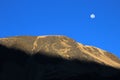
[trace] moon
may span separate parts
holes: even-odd
[[[96,17],[95,14],[92,13],[90,16],[91,19],[94,19]]]

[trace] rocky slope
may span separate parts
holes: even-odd
[[[91,80],[89,79],[98,80],[109,80],[109,79],[113,80],[117,79],[119,80],[120,66],[120,61],[117,57],[112,54],[108,52],[92,46],[87,46],[77,42],[67,37],[63,36],[16,36],[18,37],[1,38],[0,41],[0,63],[1,61],[0,68],[0,80],[82,80]]]

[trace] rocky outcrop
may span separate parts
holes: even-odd
[[[87,46],[77,42],[67,37],[63,36],[16,36],[18,37],[1,38],[0,41],[0,80],[91,80],[89,79],[96,80],[119,80],[120,66],[120,61],[117,57],[112,54],[108,52],[92,46]]]

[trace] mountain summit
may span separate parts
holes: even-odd
[[[104,50],[91,46],[87,46],[77,42],[76,41],[65,36],[60,36],[56,35],[58,36],[20,36],[5,38],[0,38],[0,63],[1,61],[0,68],[0,80],[91,80],[89,79],[96,80],[114,80],[119,78],[118,76],[120,72],[120,61],[117,57],[110,53]]]

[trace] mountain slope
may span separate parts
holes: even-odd
[[[83,76],[87,76],[94,80],[103,79],[105,78],[107,80],[108,76],[110,78],[116,77],[116,80],[117,80],[119,72],[120,66],[120,61],[117,57],[112,54],[108,52],[92,46],[87,46],[77,42],[65,36],[16,36],[18,37],[1,38],[0,41],[1,48],[0,49],[0,58],[3,64],[6,63],[6,59],[11,61],[11,59],[13,59],[12,61],[16,60],[16,56],[15,58],[16,55],[20,60],[17,61],[24,61],[21,63],[27,64],[23,66],[25,67],[29,65],[30,66],[31,65],[30,69],[27,71],[31,74],[28,74],[32,76],[35,75],[32,73],[34,73],[39,76],[37,76],[35,77],[41,76],[40,79],[43,80],[51,80],[55,79],[64,80],[68,80],[73,76],[75,76],[71,78],[77,78],[75,79],[79,80],[79,78]],[[29,56],[21,60],[22,56],[20,59],[18,55],[24,55]],[[33,79],[31,78],[30,80],[40,80],[34,77]],[[35,68],[36,66],[38,70],[32,70],[32,68]],[[47,78],[43,78],[43,74],[47,76]],[[97,78],[95,77],[96,73],[98,77],[102,77],[101,78]],[[47,70],[49,71],[47,73],[43,73]],[[42,72],[39,68],[43,68]],[[52,70],[54,70],[55,68],[55,73],[54,71],[50,72]],[[6,75],[3,70],[3,73],[1,72],[2,75],[4,73]],[[6,79],[0,79],[3,80],[8,80]],[[29,71],[33,71],[34,72],[29,72]],[[18,63],[20,62],[15,62]],[[7,59],[6,57],[7,55]]]

